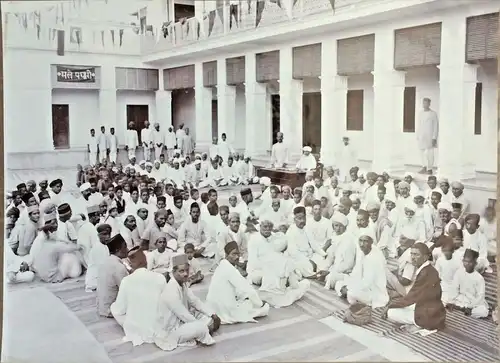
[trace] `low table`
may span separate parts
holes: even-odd
[[[297,187],[301,187],[305,182],[305,172],[298,172],[294,170],[282,169],[260,168],[257,171],[257,177],[269,177],[272,183],[278,185],[286,185],[291,186],[292,190]]]

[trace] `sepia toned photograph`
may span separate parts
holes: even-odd
[[[4,178],[3,183],[3,272],[1,362],[14,363],[355,362],[497,362],[499,355],[497,204],[500,104],[499,100],[500,0],[1,0],[1,13]]]

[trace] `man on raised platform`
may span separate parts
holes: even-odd
[[[271,168],[286,168],[289,161],[289,151],[287,146],[283,142],[283,133],[278,131],[277,138],[277,142],[272,146],[271,157]]]

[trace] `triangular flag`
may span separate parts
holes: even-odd
[[[115,34],[114,30],[110,30],[111,36],[111,38],[113,46],[115,45]]]
[[[57,30],[57,55],[60,56],[64,56],[65,52],[65,31],[63,30]]]
[[[216,10],[222,24],[224,25],[224,13],[223,15],[224,4],[223,0],[216,0],[216,6],[217,6]]]
[[[281,1],[282,0],[270,0],[271,3],[275,3],[279,8],[282,8]],[[333,1],[335,0],[331,0],[329,1]]]
[[[123,37],[124,31],[125,30],[121,29],[119,31],[119,46],[121,47],[123,43]]]
[[[210,36],[213,30],[214,25],[215,21],[216,14],[216,10],[213,10],[209,12],[208,17],[209,22],[208,27],[208,36]]]
[[[26,30],[28,26],[28,17],[26,13],[23,13],[22,18],[22,24],[24,29]]]
[[[265,2],[261,1],[258,1],[256,7],[256,21],[255,26],[257,27],[259,24],[261,20],[263,11],[265,8]]]
[[[330,3],[333,11],[335,11],[335,0],[329,0]]]
[[[61,4],[61,21],[64,26],[65,21],[64,16],[64,4]]]

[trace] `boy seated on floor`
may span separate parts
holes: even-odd
[[[199,261],[194,257],[195,251],[195,246],[191,243],[187,243],[184,247],[184,251],[188,258],[189,270],[189,276],[187,282],[188,286],[199,283],[204,280],[204,276],[201,271],[201,267]]]
[[[485,282],[480,273],[476,271],[477,260],[479,256],[478,252],[468,249],[464,252],[463,263],[463,268],[458,269],[454,277],[450,302],[445,306],[450,310],[456,309],[464,312],[465,316],[470,316],[474,318],[486,318],[489,314],[489,308],[485,298]]]
[[[488,241],[488,258],[490,262],[494,262],[496,258],[497,248],[497,227],[496,212],[494,207],[489,206],[485,209],[484,216],[481,220],[481,223],[479,227],[480,231],[485,235]]]

